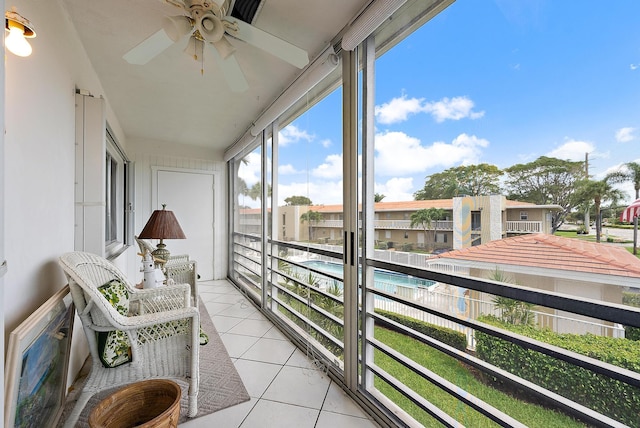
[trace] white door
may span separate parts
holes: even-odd
[[[187,254],[197,262],[197,269],[201,280],[208,280],[213,279],[214,241],[214,232],[213,228],[214,220],[214,175],[210,173],[203,173],[187,171],[157,169],[155,173],[155,197],[153,197],[154,209],[162,209],[162,204],[167,204],[166,209],[173,211],[187,239],[175,239],[164,241],[172,255]]]

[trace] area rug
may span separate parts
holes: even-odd
[[[197,418],[249,400],[249,395],[225,348],[223,343],[204,305],[201,301],[199,305],[201,320],[201,327],[207,334],[210,342],[200,348],[200,381],[198,399],[198,411]],[[105,397],[121,387],[104,391],[92,397],[83,410],[75,427],[88,427],[88,417],[91,410]],[[187,417],[188,402],[187,397],[187,383],[177,380],[182,389],[181,409],[179,423],[194,419]],[[59,425],[61,426],[75,403],[71,393],[68,399]],[[82,387],[82,383],[73,387],[79,391]]]

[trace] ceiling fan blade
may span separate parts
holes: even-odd
[[[237,19],[225,16],[224,20],[231,25],[226,26],[229,34],[263,50],[299,68],[305,67],[309,62],[308,55],[306,51],[290,43],[253,26]],[[232,28],[237,28],[237,32]]]
[[[126,53],[123,57],[129,64],[143,65],[147,63],[156,56],[165,50],[174,43],[167,34],[164,29],[161,29],[143,41]]]
[[[234,54],[228,55],[226,59],[223,59],[213,44],[207,43],[216,61],[219,66],[226,81],[231,90],[238,93],[245,92],[249,87],[243,72],[240,67]]]

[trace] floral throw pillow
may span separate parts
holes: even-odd
[[[127,363],[131,361],[131,348],[127,333],[117,330],[106,332],[97,332],[99,357],[104,367],[111,368]],[[114,279],[97,289],[121,315],[128,315],[129,309],[129,293],[126,285],[119,281]]]

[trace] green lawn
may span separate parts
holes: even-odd
[[[596,242],[596,238],[595,234],[587,234],[589,235],[582,234],[578,234],[574,231],[555,231],[554,235],[563,237],[579,239],[588,241],[592,242]]]
[[[374,337],[471,394],[490,404],[523,423],[531,427],[550,428],[583,427],[586,426],[561,413],[533,404],[516,399],[507,394],[489,386],[478,380],[468,368],[456,360],[416,340],[395,332],[376,326]],[[493,427],[498,425],[411,371],[380,352],[376,350],[375,359],[376,364],[465,426],[470,427]],[[376,379],[375,386],[383,393],[422,424],[428,427],[437,427],[441,426],[434,419],[383,381]]]
[[[637,248],[636,251],[636,257],[640,258],[640,248]],[[628,251],[632,254],[633,254],[633,247],[625,247],[627,250]]]

